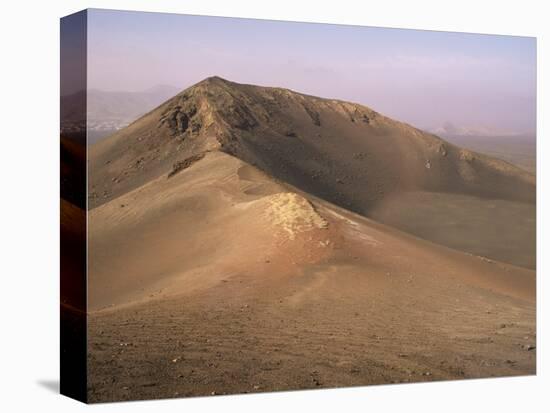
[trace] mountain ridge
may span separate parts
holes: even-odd
[[[418,189],[457,192],[507,199],[519,199],[525,202],[534,202],[534,177],[510,164],[456,146],[436,136],[385,116],[363,105],[332,99],[320,98],[277,87],[264,87],[235,83],[214,75],[186,89],[116,133],[91,147],[91,162],[101,161],[106,168],[97,169],[92,207],[132,188],[123,182],[138,169],[147,179],[163,173],[177,160],[208,150],[221,150],[236,156],[283,180],[321,196],[329,196],[331,201],[361,213],[380,196],[398,189]],[[364,196],[358,201],[346,184],[346,180],[360,180],[372,199]],[[483,184],[484,179],[496,181],[488,187]],[[329,174],[334,176],[334,182],[327,182]],[[372,176],[365,179],[367,168]]]

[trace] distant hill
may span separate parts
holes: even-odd
[[[483,136],[475,135],[451,135],[444,137],[449,141],[455,144],[511,163],[533,174],[536,172],[536,136],[533,134],[519,134],[517,135],[506,135],[502,136],[494,135]]]
[[[528,135],[526,134],[519,134],[518,132],[505,129],[482,126],[458,126],[451,122],[447,121],[442,125],[438,127],[425,129],[430,132],[446,138],[447,137],[515,137],[521,135]]]
[[[91,135],[93,142],[126,126],[130,123],[176,94],[179,90],[173,86],[160,85],[138,92],[112,91],[106,91],[95,89],[87,90],[87,107],[89,140]],[[74,124],[84,112],[82,96],[85,92],[81,91],[74,94],[61,97],[61,118],[65,124]]]

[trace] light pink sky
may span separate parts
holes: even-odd
[[[304,93],[359,102],[385,114],[422,128],[435,128],[449,121],[456,125],[470,127],[481,127],[504,132],[533,132],[535,128],[536,98],[536,39],[524,37],[499,36],[318,24],[191,16],[170,14],[90,10],[88,24],[88,87],[97,89],[135,91],[162,84],[185,88],[213,74],[238,82],[287,87]]]

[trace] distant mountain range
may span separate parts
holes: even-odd
[[[88,89],[87,95],[88,131],[94,141],[128,125],[133,121],[159,105],[179,92],[178,88],[167,85],[158,85],[145,90],[136,92],[118,91],[107,91],[95,89]],[[86,100],[81,96],[86,92],[80,91],[73,94],[61,97],[61,109],[62,129],[68,131],[79,127],[83,123],[82,115],[84,111],[83,105]]]
[[[458,126],[448,120],[442,126],[431,128],[427,128],[427,131],[440,136],[445,137],[511,137],[518,136],[535,135],[531,132],[524,132],[512,131],[504,129],[493,128],[484,126]]]

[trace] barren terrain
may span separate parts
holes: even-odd
[[[463,149],[359,105],[303,95],[283,89],[242,85],[211,77],[180,94],[112,136],[91,146],[89,162],[90,183],[88,304],[89,386],[90,402],[186,396],[530,374],[535,374],[535,176],[510,164]]]

